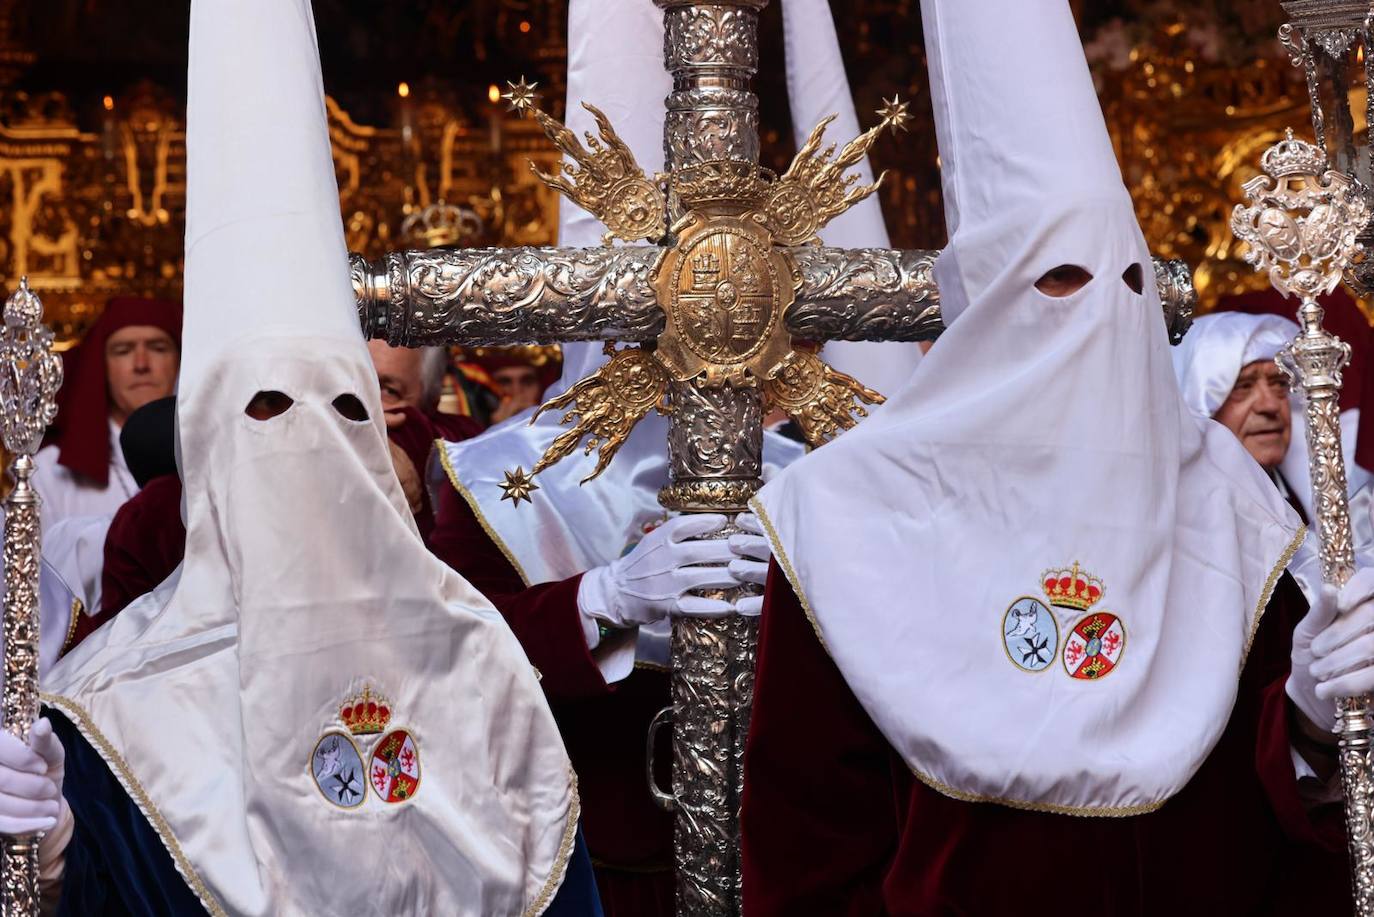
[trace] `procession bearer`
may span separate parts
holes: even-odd
[[[1354,637],[1374,627],[1374,577],[1361,570],[1338,596],[1323,592],[1311,612],[1283,568],[1304,534],[1297,516],[1229,429],[1188,411],[1175,383],[1146,248],[1118,170],[1068,3],[1015,0],[925,0],[922,4],[950,239],[936,266],[948,330],[902,389],[869,421],[780,474],[755,500],[777,558],[766,598],[742,811],[746,914],[1206,914],[1339,913],[1350,908],[1334,776],[1333,697],[1374,688],[1370,650]],[[1293,752],[1327,780],[1327,794],[1300,797]],[[1314,857],[1331,867],[1321,882],[1294,882]]]

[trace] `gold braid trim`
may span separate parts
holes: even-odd
[[[1159,801],[1132,806],[1104,807],[1077,807],[1052,803],[1028,802],[1020,800],[987,796],[962,791],[945,784],[915,769],[908,763],[908,767],[916,778],[932,789],[946,796],[961,801],[975,803],[991,803],[1019,810],[1082,817],[1098,817],[1121,818],[1145,814],[1158,810],[1168,801],[1169,796]]]
[[[1238,675],[1244,668],[1261,620],[1266,610],[1278,580],[1305,539],[1308,530],[1306,526],[1300,525],[1292,540],[1282,553],[1276,566],[1271,570],[1260,596],[1241,659]]]
[[[170,827],[122,756],[101,732],[83,707],[65,697],[44,693],[40,695],[42,702],[63,711],[107,764],[128,794],[133,799],[172,857],[176,868],[209,913],[215,917],[227,917],[226,912],[209,891],[182,850]]]
[[[447,440],[437,439],[435,445],[441,464],[452,486],[467,503],[484,531],[510,563],[525,586],[529,587],[531,583],[522,565],[488,520],[477,499],[459,479],[456,471],[453,467],[446,449]]]
[[[568,820],[552,872],[534,901],[524,912],[523,917],[536,917],[544,912],[550,904],[554,895],[562,884],[575,842],[580,813],[580,802],[576,773],[569,767],[570,792],[571,796]]]
[[[84,603],[78,598],[72,598],[70,617],[64,641],[58,655],[58,659],[66,654],[71,647],[77,628],[80,615],[84,613]]]
[[[1049,803],[1027,802],[1021,800],[981,795],[957,789],[923,773],[907,762],[908,769],[922,783],[941,794],[960,801],[975,803],[991,803],[1019,810],[1083,817],[1130,817],[1156,811],[1164,805],[1170,797],[1154,802],[1131,806],[1101,807],[1079,807]],[[830,654],[816,617],[771,520],[758,500],[754,498],[748,504],[763,524],[774,551],[774,555],[795,593],[823,648]],[[1243,669],[1260,622],[1278,580],[1305,538],[1306,526],[1299,529],[1270,572],[1260,597],[1241,660]]]
[[[831,655],[816,617],[803,589],[798,576],[788,556],[770,517],[756,497],[749,500],[749,506],[762,523],[772,547],[774,557],[778,562],[801,605],[807,618],[812,626],[818,640],[828,655]]]

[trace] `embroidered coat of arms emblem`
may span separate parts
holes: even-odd
[[[384,736],[373,751],[370,770],[371,783],[379,798],[388,803],[399,803],[413,798],[418,789],[420,781],[419,751],[412,737],[406,730],[395,730]]]
[[[393,712],[388,700],[374,691],[370,685],[364,685],[360,693],[347,696],[339,708],[335,724],[327,726],[316,742],[307,769],[319,791],[330,804],[343,809],[358,809],[372,796],[384,803],[398,803],[414,798],[420,782],[419,746],[412,730],[407,728],[389,729]]]
[[[1118,665],[1125,647],[1126,629],[1121,617],[1113,612],[1090,609],[1106,594],[1102,580],[1083,571],[1076,561],[1070,568],[1047,570],[1042,576],[1042,588],[1049,605],[1035,597],[1023,596],[1013,601],[1003,616],[1001,634],[1004,649],[1011,662],[1024,672],[1044,672],[1055,656],[1060,656],[1066,673],[1078,680],[1095,680],[1109,674]],[[1060,615],[1071,611],[1079,615],[1060,645]]]

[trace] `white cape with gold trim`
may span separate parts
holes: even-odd
[[[180,574],[135,603],[61,661],[49,676],[47,701],[68,715],[140,807],[208,911],[244,915],[539,914],[547,907],[564,876],[579,817],[576,786],[563,745],[532,668],[503,619],[477,591],[430,554],[420,540],[389,457],[376,375],[358,329],[338,202],[309,0],[192,0],[189,86],[185,333],[177,419],[187,538]],[[247,413],[263,392],[273,410]]]
[[[1240,671],[1272,587],[1303,534],[1295,514],[1229,430],[1186,409],[1175,382],[1149,257],[1112,151],[1068,3],[1015,0],[922,0],[951,242],[935,265],[949,329],[919,364],[910,382],[871,419],[779,474],[753,501],[773,537],[775,552],[838,668],[877,727],[921,779],[951,797],[1061,813],[1121,816],[1155,809],[1185,785],[1217,742],[1232,713]],[[1041,293],[1036,280],[1065,264],[1084,269],[1092,280],[1066,297]]]

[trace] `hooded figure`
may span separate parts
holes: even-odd
[[[109,516],[139,489],[126,464],[117,439],[125,416],[145,402],[172,394],[181,335],[181,309],[176,303],[127,297],[111,298],[101,316],[87,332],[79,345],[64,355],[64,384],[59,395],[59,408],[51,444],[37,453],[34,485],[44,499],[44,521],[50,524],[71,516]],[[130,342],[115,341],[122,353],[108,354],[111,338],[122,332],[131,337]],[[111,358],[127,364],[111,385]]]
[[[1199,317],[1173,353],[1175,371],[1184,402],[1196,415],[1215,417],[1226,402],[1244,368],[1256,362],[1271,360],[1299,334],[1296,323],[1274,314],[1254,314],[1225,311]],[[1314,518],[1304,416],[1299,394],[1294,391],[1291,408],[1291,432],[1289,446],[1280,463],[1270,471],[1282,491],[1306,521]],[[1353,458],[1359,425],[1358,408],[1342,412],[1342,438],[1350,494],[1368,493],[1369,473],[1356,465]],[[1351,512],[1360,545],[1373,540],[1367,512]]]
[[[798,147],[804,144],[811,130],[825,117],[835,116],[826,133],[831,140],[843,142],[861,133],[828,0],[782,0],[787,86],[794,140]],[[856,342],[834,341],[825,343],[820,354],[833,368],[848,374],[885,395],[894,393],[909,379],[922,353],[917,345],[909,342]],[[889,241],[878,195],[871,195],[841,214],[819,231],[824,245],[845,248],[889,248]],[[866,156],[848,171],[859,176],[859,185],[872,183],[872,170]]]
[[[192,6],[188,112],[185,362],[176,407],[187,538],[180,571],[102,628],[61,662],[45,697],[56,732],[67,750],[65,788],[77,830],[68,854],[61,904],[74,913],[129,912],[265,915],[599,913],[585,860],[570,872],[579,808],[574,776],[531,666],[492,605],[424,549],[389,459],[376,376],[357,326],[333,171],[311,7],[306,0],[195,0]]]
[[[1287,843],[1275,815],[1311,839],[1291,760],[1285,688],[1292,628],[1306,606],[1291,579],[1265,614],[1284,566],[1304,535],[1297,516],[1228,429],[1192,414],[1178,394],[1146,248],[1114,157],[1068,4],[996,0],[925,0],[922,9],[951,243],[935,265],[949,330],[875,417],[776,476],[752,502],[769,533],[777,563],[766,595],[742,805],[746,913],[869,913],[1267,913],[1281,870],[1254,882],[1253,863],[1276,863]],[[1023,851],[1093,878],[1055,886],[1052,870],[992,879],[993,865],[1024,861]]]

